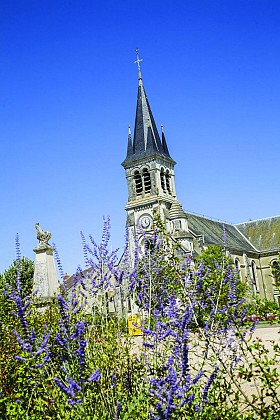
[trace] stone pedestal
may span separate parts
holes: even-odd
[[[34,250],[36,254],[35,269],[34,274],[33,287],[33,291],[37,291],[37,298],[43,301],[53,297],[57,295],[59,286],[58,278],[54,261],[53,252],[53,248],[49,245],[42,246],[40,243]]]

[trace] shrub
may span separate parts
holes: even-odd
[[[1,377],[0,416],[4,419],[144,419],[243,419],[256,418],[276,419],[280,409],[279,396],[279,345],[274,343],[272,356],[262,343],[249,341],[256,324],[244,327],[247,312],[239,284],[238,273],[221,250],[221,259],[207,268],[207,261],[201,260],[196,266],[188,259],[182,264],[170,239],[158,224],[149,247],[140,249],[136,238],[134,260],[125,252],[121,263],[116,267],[116,253],[109,251],[109,221],[105,222],[100,246],[90,236],[90,246],[82,234],[86,270],[77,269],[72,290],[65,289],[41,312],[36,306],[36,296],[26,294],[21,287],[20,268],[16,271],[12,286],[7,288],[5,297],[15,313],[13,317],[6,317],[1,327],[0,359]],[[118,294],[132,301],[134,310],[142,313],[142,337],[128,336],[127,319],[110,315],[107,309],[108,299]],[[243,387],[249,381],[259,381],[257,395],[248,396]]]

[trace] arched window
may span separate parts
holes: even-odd
[[[169,194],[171,194],[170,181],[170,175],[168,169],[166,172],[166,178],[165,176],[166,180],[166,187]]]
[[[254,261],[251,262],[252,276],[252,280],[253,286],[256,292],[259,290],[257,278],[256,267],[256,265]]]
[[[154,252],[156,245],[153,237],[145,235],[141,237],[139,243],[141,250],[141,255],[144,259],[147,255],[151,255]]]
[[[138,195],[139,195],[143,192],[143,188],[142,179],[140,174],[139,171],[136,171],[134,174],[135,188],[137,196]]]
[[[161,183],[161,187],[164,193],[165,191],[166,193],[165,178],[164,173],[164,169],[162,168],[161,167],[160,177]]]
[[[149,193],[151,190],[151,184],[150,173],[149,173],[147,168],[144,168],[143,171],[143,175],[144,187],[145,193]]]
[[[145,249],[145,250],[149,252],[149,253],[153,252],[153,251],[155,248],[155,244],[153,240],[151,239],[153,238],[145,238],[145,243],[144,241]]]
[[[280,289],[280,274],[279,265],[277,261],[273,261],[271,265],[275,284],[278,289]]]
[[[234,262],[237,274],[239,274],[240,279],[241,277],[240,262],[241,261],[237,258],[235,258]]]

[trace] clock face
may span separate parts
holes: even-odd
[[[142,216],[140,220],[140,221],[142,228],[146,229],[150,227],[151,223],[151,218],[148,216]]]

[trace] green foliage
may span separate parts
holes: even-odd
[[[240,400],[247,409],[255,412],[262,419],[275,419],[279,418],[280,412],[280,373],[279,369],[280,363],[280,344],[272,341],[268,347],[261,339],[257,338],[252,342],[246,344],[246,358],[238,369],[239,385],[243,384],[247,384],[253,385],[254,391],[251,395],[241,396]]]
[[[5,270],[3,274],[0,274],[0,322],[7,323],[9,318],[11,320],[11,312],[13,308],[13,305],[9,298],[4,294],[4,290],[9,291],[12,289],[16,289],[16,279],[19,272],[20,274],[21,288],[22,296],[24,297],[28,295],[32,292],[33,279],[34,273],[34,262],[23,256],[19,261],[15,260],[8,269]]]
[[[134,337],[127,337],[126,321],[115,318],[108,319],[105,327],[103,318],[88,316],[87,347],[87,368],[89,372],[99,369],[101,376],[99,380],[91,383],[83,396],[83,405],[69,406],[66,397],[53,381],[53,376],[58,376],[61,363],[60,350],[55,340],[55,336],[58,331],[58,324],[59,314],[55,304],[51,304],[49,308],[43,313],[38,312],[34,307],[29,317],[29,326],[40,335],[45,325],[51,326],[52,332],[50,339],[50,343],[52,355],[52,364],[47,364],[41,369],[36,369],[33,362],[22,362],[14,360],[15,356],[21,354],[12,332],[13,327],[19,327],[15,324],[5,325],[5,333],[1,330],[0,353],[0,418],[9,420],[20,419],[71,419],[110,420],[114,418],[118,401],[122,406],[122,419],[129,419],[138,418],[143,420],[149,418],[148,411],[144,409],[149,405],[149,395],[148,384],[142,380],[146,373],[143,361],[139,359],[135,353]],[[73,360],[72,375],[80,369]]]
[[[133,417],[127,417],[128,413],[141,419],[148,418],[143,406],[143,402],[147,403],[149,399],[147,383],[143,379],[145,376],[145,367],[143,361],[135,353],[136,348],[134,338],[127,336],[127,329],[123,329],[125,323],[116,318],[109,319],[105,330],[104,327],[104,320],[100,319],[95,319],[94,326],[89,337],[89,342],[88,353],[94,355],[91,361],[91,370],[100,369],[101,377],[95,384],[95,388],[89,400],[90,406],[94,408],[94,412],[98,411],[103,413],[104,418],[113,419],[116,412],[117,402],[121,402],[122,408],[123,418],[135,418]]]
[[[13,393],[14,385],[14,375],[17,370],[17,363],[14,359],[14,357],[17,353],[18,347],[16,342],[12,331],[15,326],[15,322],[8,325],[1,322],[0,325],[0,384],[1,398],[5,398]]]
[[[20,329],[19,324],[15,317],[11,318],[6,318],[6,323],[2,325],[2,332],[0,344],[0,390],[1,394],[0,403],[0,419],[47,419],[56,418],[53,401],[58,392],[54,388],[51,374],[52,372],[44,368],[40,371],[34,367],[34,360],[27,360],[25,363],[14,359],[17,355],[25,356],[15,338],[13,331]],[[53,334],[50,341],[54,355],[56,354],[56,345],[54,341],[54,335],[56,330],[57,320],[57,310],[55,305],[51,305],[45,313],[39,313],[34,306],[30,308],[31,310],[28,320],[30,328],[40,336],[44,330],[46,324],[53,325]]]
[[[3,274],[0,274],[0,283],[2,288],[6,285],[10,286],[15,289],[16,287],[16,280],[18,273],[18,269],[20,273],[20,277],[22,296],[24,297],[30,294],[32,290],[34,270],[34,262],[23,256],[20,260],[15,260],[8,269],[5,270]]]
[[[229,275],[235,274],[238,278],[236,292],[236,296],[238,300],[246,297],[248,293],[248,288],[246,283],[240,279],[239,273],[236,270],[232,258],[228,256],[223,248],[217,245],[209,245],[196,260],[197,270],[201,265],[203,268],[202,272],[204,275],[204,279],[202,293],[208,290],[212,290],[217,297],[219,296],[220,304],[225,305],[228,301],[228,297],[230,281],[222,283],[222,279]]]
[[[137,262],[137,285],[135,290],[138,294],[143,292],[143,301],[137,301],[138,306],[142,309],[149,309],[150,316],[154,309],[158,309],[169,296],[172,293],[180,293],[181,285],[181,276],[182,276],[180,259],[178,256],[178,245],[167,232],[164,224],[157,213],[154,213],[154,236],[145,239],[144,249]]]
[[[54,382],[54,376],[64,380],[62,367],[75,378],[79,375],[80,367],[75,357],[76,348],[70,344],[67,351],[58,345],[56,336],[61,327],[60,314],[56,302],[51,302],[44,312],[39,312],[35,304],[31,305],[28,317],[28,327],[40,338],[46,329],[50,330],[49,346],[52,357],[42,368],[36,368],[40,355],[25,361],[15,360],[15,356],[26,356],[13,335],[13,330],[20,330],[19,319],[6,314],[12,309],[12,303],[1,293],[0,354],[0,418],[4,420],[38,420],[42,419],[67,420],[147,420],[151,418],[150,410],[156,406],[157,400],[150,393],[150,378],[156,374],[160,376],[165,367],[162,363],[168,359],[175,336],[170,336],[165,342],[152,348],[142,348],[142,337],[132,337],[127,334],[127,320],[118,318],[80,312],[70,314],[70,335],[74,334],[74,324],[86,318],[87,322],[85,338],[87,343],[85,350],[86,358],[85,368],[87,376],[99,368],[100,378],[87,384],[80,390],[81,404],[71,405],[69,399]],[[198,382],[192,389],[195,401],[200,399],[203,388],[207,382],[206,373],[219,364],[219,369],[202,410],[198,410],[195,404],[182,404],[167,418],[171,420],[209,419],[240,420],[259,419],[275,420],[279,418],[280,349],[278,343],[271,343],[270,348],[259,340],[245,339],[244,328],[234,330],[234,336],[224,337],[230,342],[237,343],[236,338],[240,338],[242,345],[237,345],[230,354],[241,354],[240,367],[234,369],[231,360],[227,360],[227,353],[231,348],[228,343],[223,347],[218,347],[223,328],[234,311],[223,311],[229,299],[230,283],[236,274],[231,275],[234,268],[231,260],[220,247],[209,247],[195,265],[182,265],[178,256],[179,250],[165,231],[160,220],[156,218],[156,234],[162,246],[150,248],[147,253],[148,259],[139,260],[137,280],[150,280],[151,289],[146,295],[146,315],[148,327],[153,328],[156,321],[152,312],[159,307],[159,301],[166,299],[173,294],[180,296],[180,305],[191,305],[190,299],[192,282],[200,281],[203,306],[193,308],[198,316],[194,325],[185,338],[185,347],[188,357],[188,375],[198,371],[198,365],[203,367],[202,387]],[[21,278],[24,296],[31,292],[34,264],[23,259]],[[15,262],[0,278],[2,290],[6,282],[14,287],[17,270]],[[215,297],[217,310],[207,328],[213,334],[206,337],[202,327],[209,318],[208,302]],[[271,303],[258,301],[259,312],[273,309]],[[247,291],[241,280],[238,284],[237,297],[242,298]],[[171,311],[165,320],[162,315],[162,321],[169,325],[173,323]],[[246,391],[254,384],[253,392]],[[121,409],[117,418],[118,403]],[[190,282],[184,280],[192,278]]]
[[[223,264],[224,266],[228,264],[233,264],[233,261],[228,257],[226,257],[223,248],[217,245],[209,245],[206,250],[203,251],[202,254],[197,257],[196,261],[199,265],[203,260],[206,271],[207,268],[211,270],[211,271],[216,270],[216,264],[220,264],[219,265]]]
[[[261,299],[257,297],[252,299],[246,304],[247,312],[247,316],[252,319],[255,318],[260,321],[265,321],[271,323],[278,323],[280,320],[280,308],[276,302],[265,299]]]

